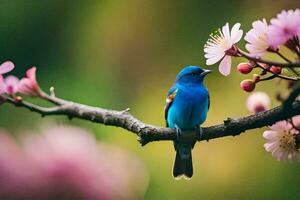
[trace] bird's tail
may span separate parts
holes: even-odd
[[[192,177],[193,173],[192,155],[191,152],[192,147],[190,145],[184,144],[182,147],[182,144],[176,142],[175,145],[176,151],[176,155],[173,168],[173,175],[175,179],[180,179],[182,178],[189,179]]]

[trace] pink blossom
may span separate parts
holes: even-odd
[[[33,67],[26,71],[26,77],[21,79],[18,86],[19,92],[25,94],[25,95],[36,96],[40,96],[41,92],[40,88],[36,80],[36,67]]]
[[[145,192],[148,181],[147,173],[143,164],[136,158],[122,150],[102,143],[97,143],[92,133],[90,133],[82,129],[66,126],[55,126],[50,128],[44,128],[41,134],[30,134],[24,135],[21,139],[22,148],[19,147],[13,139],[4,133],[0,133],[0,199],[45,199],[49,200],[53,199],[85,199],[96,200],[135,199],[141,199]]]
[[[14,64],[10,61],[6,61],[0,65],[0,75],[7,73],[13,70],[14,68]]]
[[[12,95],[18,92],[18,88],[19,80],[17,77],[13,76],[9,76],[5,78],[3,82],[4,82],[5,92],[10,95]]]
[[[254,56],[262,56],[267,50],[270,46],[269,41],[269,28],[267,23],[265,19],[261,20],[263,21],[259,21],[259,20],[252,23],[252,29],[248,32],[246,34],[245,39],[248,43],[246,44],[246,48],[249,52],[251,54]]]
[[[279,46],[284,44],[298,34],[299,34],[300,20],[300,9],[295,9],[297,10],[290,10],[286,11],[284,10],[280,13],[278,14],[276,18],[271,19],[271,24],[269,27],[269,42],[274,48],[278,48]]]
[[[255,113],[264,111],[268,109],[269,109],[270,105],[270,99],[268,95],[266,93],[262,92],[255,92],[251,94],[250,94],[248,98],[247,99],[246,103],[247,109],[251,112]]]
[[[267,139],[268,141],[264,146],[266,150],[266,151],[272,153],[272,156],[276,158],[277,160],[282,161],[300,161],[300,157],[299,142],[299,131],[295,129],[294,130],[290,122],[285,121],[281,121],[276,123],[269,128],[272,130],[268,130],[263,133],[263,137]]]
[[[222,27],[222,31],[220,30],[219,29],[218,34],[209,36],[211,37],[207,42],[204,47],[205,56],[207,65],[212,65],[220,61],[221,60],[219,67],[219,72],[225,76],[229,75],[231,70],[231,56],[228,52],[234,51],[234,47],[233,45],[239,42],[243,34],[243,32],[240,28],[241,24],[237,23],[232,27],[231,31],[230,31],[228,22]]]
[[[39,183],[38,183],[36,167],[32,165],[24,155],[22,150],[16,143],[12,137],[7,133],[0,129],[0,199],[33,199],[30,193],[34,191],[38,191],[38,187]]]

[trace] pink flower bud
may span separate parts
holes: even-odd
[[[281,74],[282,68],[280,67],[272,66],[270,69],[271,72],[275,74]]]
[[[26,71],[26,77],[20,80],[19,85],[19,92],[24,94],[26,95],[35,96],[39,96],[41,95],[41,91],[39,86],[36,80],[36,67],[33,67]]]
[[[267,110],[270,106],[270,99],[269,97],[266,93],[262,92],[255,92],[251,94],[250,94],[246,102],[247,109],[251,112],[255,113],[260,112]]]
[[[237,67],[237,69],[240,73],[245,74],[247,74],[251,72],[253,68],[250,63],[240,63]]]
[[[254,84],[253,80],[249,79],[247,79],[243,80],[240,84],[241,89],[242,89],[247,92],[252,92],[255,88],[255,82]]]

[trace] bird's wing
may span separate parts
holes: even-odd
[[[167,121],[168,113],[169,109],[172,104],[178,90],[177,88],[173,86],[169,91],[166,99],[166,103],[164,111],[165,115],[166,127],[168,127],[169,126]]]

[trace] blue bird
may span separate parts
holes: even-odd
[[[202,133],[202,130],[200,126],[206,119],[210,104],[209,93],[203,82],[204,77],[212,71],[206,70],[196,66],[187,66],[178,74],[174,84],[169,91],[167,96],[165,110],[165,114],[166,126],[170,128],[175,128],[177,132],[177,140],[174,141],[174,146],[176,151],[176,155],[173,168],[173,174],[174,178],[179,179],[182,177],[188,179],[192,177],[193,173],[192,156],[191,151],[197,141],[189,142],[180,141],[180,134],[184,134],[184,131],[189,130],[194,130],[199,131],[200,137]]]

